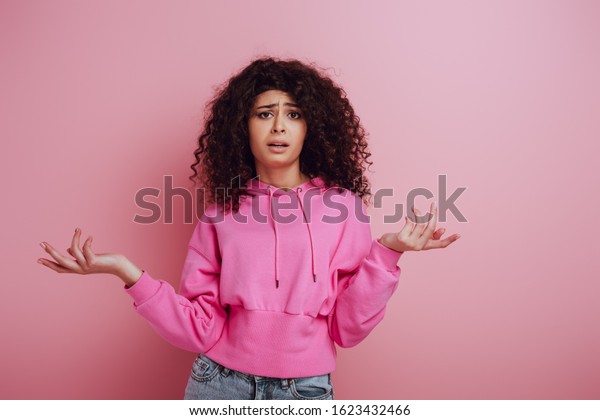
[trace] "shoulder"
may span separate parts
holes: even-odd
[[[226,213],[224,204],[215,202],[216,203],[210,203],[203,208],[201,214],[198,218],[197,226],[208,225],[213,225],[218,224],[224,222],[226,217]]]

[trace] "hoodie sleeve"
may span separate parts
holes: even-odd
[[[402,253],[389,249],[376,240],[372,239],[370,224],[359,220],[350,207],[348,217],[337,249],[333,259],[333,273],[337,280],[337,295],[334,307],[328,318],[330,334],[335,343],[342,347],[353,347],[365,339],[368,335],[383,318],[387,303],[399,284],[400,269],[397,264]],[[367,214],[364,204],[361,199],[353,194],[358,205],[353,207],[362,209],[363,215]]]
[[[144,271],[139,280],[131,287],[125,286],[125,290],[133,299],[133,305],[136,311],[147,320],[157,333],[168,342],[180,348],[198,353],[208,351],[220,338],[227,316],[226,310],[221,306],[219,297],[220,263],[220,256],[214,224],[199,221],[190,240],[181,278],[179,295],[167,281],[153,278],[148,272]]]

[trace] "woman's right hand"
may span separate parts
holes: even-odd
[[[97,254],[91,250],[92,236],[88,237],[80,249],[81,230],[77,228],[71,242],[71,247],[66,250],[74,259],[68,258],[60,253],[46,242],[39,244],[53,257],[55,261],[42,258],[38,259],[38,262],[55,271],[61,273],[88,274],[106,273],[115,275],[121,278],[127,286],[131,287],[139,278],[143,272],[126,258],[124,255],[111,253]]]

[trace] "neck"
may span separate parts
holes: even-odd
[[[257,173],[261,181],[277,188],[280,188],[285,190],[296,187],[310,180],[310,178],[302,173],[298,169],[294,171],[287,168],[271,168],[267,169],[261,168],[257,168]]]

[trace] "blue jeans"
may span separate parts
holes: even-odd
[[[318,376],[299,378],[277,378],[257,376],[236,371],[225,367],[210,359],[205,354],[200,354],[193,363],[191,374],[186,387],[184,399],[189,400],[319,400],[334,400],[334,395],[330,373]]]

